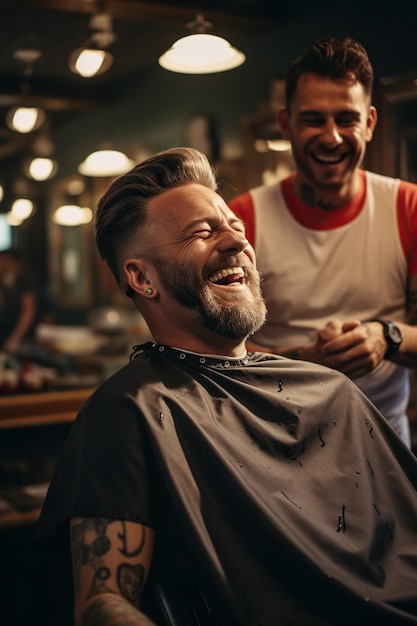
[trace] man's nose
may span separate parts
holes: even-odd
[[[218,243],[218,247],[221,252],[239,252],[245,249],[248,245],[248,241],[246,238],[245,233],[228,226],[222,230],[222,232],[220,235]]]
[[[329,118],[323,126],[322,131],[322,141],[330,145],[336,145],[341,144],[343,140],[339,133],[339,129],[334,119]]]

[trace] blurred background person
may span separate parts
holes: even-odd
[[[0,251],[0,351],[8,353],[14,353],[22,342],[32,334],[37,312],[37,301],[36,288],[32,276],[23,263],[18,252],[13,249]]]

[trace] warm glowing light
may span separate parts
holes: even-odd
[[[57,224],[64,226],[76,226],[88,223],[92,221],[93,215],[92,210],[88,207],[83,207],[76,205],[63,205],[56,209],[56,210],[52,216],[52,221]]]
[[[46,180],[52,176],[56,168],[56,163],[52,159],[46,158],[37,157],[32,160],[29,166],[29,173],[32,178],[38,181],[42,181]]]
[[[36,107],[20,107],[9,111],[6,120],[9,127],[21,133],[28,133],[40,127],[45,119],[45,114],[43,110]]]
[[[113,60],[113,56],[105,50],[90,48],[82,48],[74,51],[70,57],[69,64],[70,69],[74,72],[85,78],[89,78],[105,72],[112,64]]]
[[[134,166],[134,162],[123,153],[115,150],[101,150],[92,153],[80,164],[78,170],[82,175],[89,176],[105,177],[108,176],[116,176],[126,172]]]
[[[14,216],[10,210],[6,215],[7,223],[11,226],[17,226],[21,225],[24,220],[22,219],[17,218],[15,215]]]
[[[283,152],[290,151],[291,149],[291,144],[289,140],[281,139],[277,139],[273,140],[267,140],[267,145],[269,149],[269,150],[277,152]]]
[[[32,214],[33,210],[33,202],[26,198],[19,198],[14,201],[11,208],[11,212],[12,216],[18,220],[22,221],[28,218]]]
[[[179,73],[200,74],[220,72],[233,69],[239,66],[244,62],[246,58],[244,54],[230,45],[228,41],[218,36],[203,33],[201,34],[193,34],[180,39],[164,54],[158,60],[159,64],[165,69]]]

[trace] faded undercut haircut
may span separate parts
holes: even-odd
[[[328,37],[316,40],[312,45],[292,62],[287,72],[285,93],[287,110],[289,114],[296,92],[298,79],[304,74],[314,74],[332,79],[342,79],[348,77],[354,77],[363,87],[366,94],[371,97],[374,77],[373,69],[366,50],[360,43],[351,38],[336,39]]]
[[[215,173],[207,158],[203,153],[191,148],[181,147],[159,152],[137,165],[128,172],[116,179],[98,202],[95,218],[96,244],[101,257],[106,261],[118,284],[122,289],[122,265],[134,244],[136,251],[140,249],[141,238],[147,235],[140,229],[145,225],[148,215],[147,204],[149,200],[172,188],[194,183],[216,190],[217,186]]]

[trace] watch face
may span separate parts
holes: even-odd
[[[400,331],[395,325],[391,324],[389,326],[389,335],[392,341],[396,343],[401,343],[402,339],[402,336]]]

